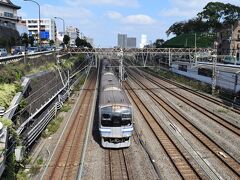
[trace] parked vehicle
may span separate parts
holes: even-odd
[[[23,54],[25,51],[25,47],[23,46],[13,46],[11,49],[11,55]]]
[[[53,51],[57,49],[53,46],[49,46],[48,48],[47,46],[47,51]]]
[[[38,52],[38,48],[36,47],[32,47],[28,48],[28,54],[33,54],[37,52]]]
[[[8,55],[7,50],[4,48],[0,48],[0,57],[3,57]]]

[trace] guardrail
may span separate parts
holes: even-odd
[[[21,61],[19,60],[24,60],[25,57],[32,58],[37,57],[35,56],[47,55],[51,53],[51,54],[55,52],[56,51],[41,51],[43,52],[38,52],[33,54],[19,55],[8,56],[4,57],[0,57],[0,64],[6,64]]]

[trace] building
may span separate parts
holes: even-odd
[[[56,40],[57,44],[59,44],[63,43],[64,33],[65,32],[60,31],[62,32],[57,32],[57,42]]]
[[[71,26],[70,26],[66,28],[66,33],[70,38],[70,46],[74,46],[75,45],[75,41],[78,36],[79,38],[79,29],[75,27]]]
[[[44,43],[44,40],[52,40],[56,41],[57,34],[56,31],[56,25],[54,19],[46,18],[40,20],[40,34],[41,38],[43,41]],[[28,32],[28,33],[30,36],[33,35],[37,38],[38,37],[38,33],[39,25],[38,26],[39,20],[37,19],[23,19],[21,22],[22,24],[27,26]]]
[[[230,55],[238,58],[239,60],[240,44],[240,21],[238,21],[234,26],[226,28],[220,31],[218,35],[218,54],[221,55]]]
[[[140,48],[145,48],[143,47],[147,45],[147,35],[143,34],[142,33],[141,38]]]
[[[21,7],[18,6],[13,4],[10,0],[0,0],[0,26],[7,27],[16,30],[16,24],[20,19],[21,21],[21,17],[17,16],[17,9],[18,11]]]
[[[118,47],[125,48],[127,47],[127,34],[118,34]]]
[[[127,38],[127,48],[136,48],[136,38],[134,37],[131,37]]]

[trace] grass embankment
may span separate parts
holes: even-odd
[[[188,33],[190,34],[185,34],[174,37],[171,39],[166,41],[163,45],[164,48],[194,48],[195,46],[195,33]],[[213,47],[214,40],[216,39],[216,35],[212,34],[202,33],[197,33],[196,36],[196,44],[197,48],[206,48]]]
[[[28,64],[14,64],[14,63],[6,65],[4,67],[0,72],[0,107],[4,107],[5,109],[9,106],[11,101],[16,93],[20,91],[21,91],[20,81],[22,77],[29,74],[33,74],[37,73],[41,71],[51,71],[55,69],[57,65],[52,62],[50,62],[46,64],[38,67],[32,67]],[[64,60],[61,61],[59,68],[67,69],[71,69],[76,65],[83,61],[84,57],[81,55],[82,56],[77,56]]]
[[[47,65],[41,66],[37,68],[31,68],[30,65],[26,64],[9,64],[5,66],[4,67],[0,72],[0,106],[6,108],[9,106],[12,99],[16,93],[17,92],[21,91],[21,85],[20,85],[22,77],[28,74],[33,74],[41,71],[52,70],[54,69],[55,64],[53,63],[48,63]]]
[[[6,108],[9,106],[13,97],[17,91],[18,88],[16,87],[19,85],[15,84],[0,84],[0,106]]]

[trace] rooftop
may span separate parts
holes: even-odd
[[[10,0],[0,0],[0,6],[5,6],[10,7],[14,9],[21,9],[21,7],[13,4]]]

